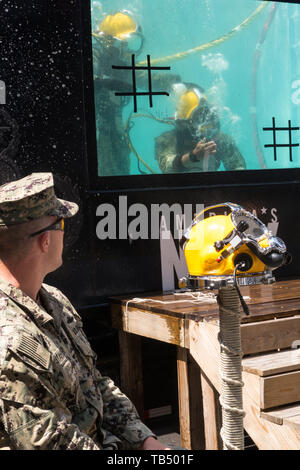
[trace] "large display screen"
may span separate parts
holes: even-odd
[[[104,0],[91,2],[94,91],[98,168],[98,176],[109,176],[250,170],[300,168],[300,4],[247,0],[145,0]]]

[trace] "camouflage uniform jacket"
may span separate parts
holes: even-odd
[[[95,366],[96,355],[92,350],[83,331],[80,317],[66,297],[56,288],[43,284],[39,292],[40,306],[20,290],[0,279],[0,448],[39,450],[66,450],[137,449],[144,439],[154,435],[140,420],[132,403],[114,384],[112,380],[101,375]]]
[[[210,139],[215,141],[216,145],[216,153],[202,159],[202,168],[198,165],[193,168],[188,169],[179,164],[177,156],[181,156],[192,151],[196,144],[192,140],[189,135],[180,135],[175,130],[166,132],[156,138],[155,147],[156,158],[163,173],[201,172],[202,171],[217,171],[222,161],[227,171],[246,168],[245,161],[231,136],[221,133]]]

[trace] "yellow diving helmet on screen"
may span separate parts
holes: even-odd
[[[121,40],[125,39],[133,33],[137,32],[137,26],[135,22],[131,16],[129,12],[123,11],[116,13],[112,15],[107,15],[105,19],[101,23],[99,28],[101,32],[105,34]]]
[[[131,53],[138,55],[140,54],[143,47],[144,38],[141,27],[138,22],[133,13],[127,10],[121,10],[112,14],[108,14],[101,22],[93,33],[94,37],[101,41],[102,45],[108,47],[112,46],[117,47],[125,47]]]
[[[271,272],[276,268],[291,263],[291,255],[287,252],[285,243],[279,238],[274,236],[258,218],[238,205],[231,203],[226,203],[208,207],[197,215],[180,241],[181,248],[183,248],[188,269],[189,276],[179,281],[179,287],[198,288],[209,288],[213,289],[227,283],[234,277],[238,284],[246,285],[275,282]],[[211,211],[221,213],[219,214],[208,216]],[[225,210],[228,215],[223,215]]]

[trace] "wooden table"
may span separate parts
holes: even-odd
[[[218,326],[218,304],[212,300],[195,303],[188,293],[179,293],[152,293],[115,297],[111,299],[112,327],[119,329],[121,388],[132,400],[143,417],[143,388],[140,344],[141,336],[169,343],[177,346],[177,358],[179,410],[181,445],[189,449],[221,449],[221,444],[219,434],[221,422],[220,408],[217,391],[209,374],[209,368],[198,366],[210,360],[209,346],[205,351],[194,341],[196,328],[201,322]],[[289,347],[293,341],[300,339],[300,280],[283,281],[270,285],[260,285],[240,288],[249,308],[251,316],[243,316],[241,322],[242,349],[244,355],[276,350]],[[201,352],[201,360],[197,361],[197,354]],[[282,335],[283,320],[286,334]]]

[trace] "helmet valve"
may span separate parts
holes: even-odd
[[[247,230],[249,226],[247,222],[242,220],[238,224],[236,228],[222,240],[217,240],[214,244],[216,251],[221,251],[225,245],[229,245],[220,255],[217,259],[218,264],[221,261],[226,258],[240,247],[244,242],[242,234],[245,230]]]

